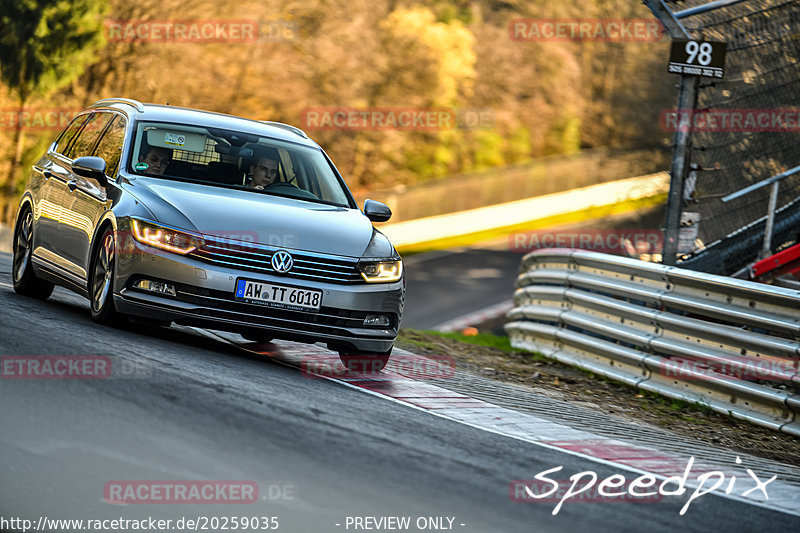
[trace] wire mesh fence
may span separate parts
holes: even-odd
[[[697,215],[689,218],[699,219],[699,231],[692,250],[682,258],[682,266],[722,274],[732,274],[756,260],[762,244],[770,190],[765,187],[728,203],[722,201],[722,197],[800,165],[800,5],[797,0],[744,0],[680,20],[693,39],[728,42],[724,79],[701,78],[695,111],[682,117],[691,128],[689,161],[691,171],[685,184],[683,212]],[[781,181],[779,190],[772,246],[773,253],[797,241],[800,230],[800,173]],[[670,9],[675,12],[709,3],[703,1],[667,2]]]

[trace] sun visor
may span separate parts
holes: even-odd
[[[147,129],[147,143],[151,146],[172,149],[177,149],[192,152],[200,153],[205,151],[206,141],[206,136],[198,133],[159,129]]]

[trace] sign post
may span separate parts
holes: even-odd
[[[672,53],[670,59],[670,72],[675,72],[681,76],[678,104],[678,110],[694,110],[696,106],[699,81],[706,71],[718,78],[724,75],[724,58],[725,48],[723,44],[720,57],[720,43],[710,43],[693,39],[679,19],[693,15],[698,11],[694,8],[685,12],[673,13],[663,0],[642,0],[660,22],[673,40]],[[664,243],[662,263],[668,265],[676,265],[679,245],[682,212],[684,197],[684,182],[689,168],[690,128],[677,128],[673,138],[673,155],[670,170],[671,177],[664,231]],[[714,9],[725,2],[713,2],[701,8],[703,12]]]

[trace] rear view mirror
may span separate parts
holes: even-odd
[[[390,219],[392,215],[390,208],[384,203],[369,199],[366,199],[364,205],[364,213],[367,217],[369,219],[374,222],[384,222]]]
[[[83,177],[97,180],[104,188],[108,184],[105,175],[106,163],[103,158],[92,156],[82,156],[74,160],[71,166],[72,172]]]

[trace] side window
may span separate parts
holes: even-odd
[[[122,148],[126,126],[126,120],[121,116],[117,115],[107,128],[96,149],[93,155],[104,158],[106,165],[106,174],[113,178],[116,174]]]
[[[75,159],[81,156],[91,155],[94,147],[100,135],[110,120],[114,118],[114,114],[101,112],[99,113],[93,113],[85,123],[75,139],[69,146],[64,154],[68,158]]]
[[[57,153],[63,154],[76,134],[87,119],[89,115],[83,115],[76,118],[67,126],[58,139],[55,149]]]

